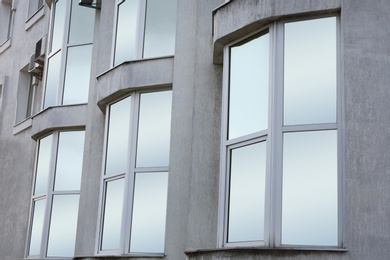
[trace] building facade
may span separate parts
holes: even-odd
[[[196,0],[116,0],[90,1],[68,0],[0,0],[0,197],[0,259],[171,259],[210,260],[243,259],[390,259],[390,87],[390,32],[388,28],[390,5],[387,1],[341,0]]]

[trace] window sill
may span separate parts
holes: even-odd
[[[11,46],[11,38],[9,38],[9,39],[4,42],[5,43],[0,44],[0,54],[2,53]]]
[[[185,251],[185,253],[189,259],[198,259],[197,257],[201,256],[205,259],[213,259],[212,257],[218,256],[219,257],[232,257],[228,259],[235,259],[236,256],[239,259],[246,259],[246,257],[257,255],[273,257],[282,256],[280,257],[289,256],[298,256],[303,254],[308,256],[312,255],[325,254],[333,255],[347,252],[348,250],[346,248],[332,247],[303,247],[299,248],[283,247],[276,248],[264,247],[232,247],[230,248],[201,249],[194,249]]]
[[[128,258],[137,259],[146,259],[144,258],[153,259],[160,259],[165,257],[165,254],[129,254],[127,255],[106,255],[86,256],[76,256],[72,259],[77,260],[98,260],[121,259],[130,259]]]
[[[28,118],[16,124],[13,129],[13,135],[16,135],[21,132],[32,126],[32,119],[30,118]]]
[[[27,31],[29,29],[45,15],[45,11],[44,4],[41,8],[36,11],[32,16],[28,18],[25,24],[25,30]]]

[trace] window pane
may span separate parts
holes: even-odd
[[[69,257],[74,255],[77,224],[78,213],[79,195],[55,195],[53,198],[52,209],[48,242],[47,256],[62,256]]]
[[[175,41],[176,25],[176,10],[177,0],[167,0],[163,1],[159,0],[148,0],[147,3],[146,18],[144,42],[144,53],[143,57],[146,58],[155,57],[174,54]]]
[[[43,0],[29,0],[28,19],[29,18],[33,15],[33,14],[37,12],[39,8],[43,5]]]
[[[170,165],[169,164],[170,127],[171,119],[171,103],[172,98],[171,91],[163,91],[161,92],[147,93],[141,94],[138,136],[137,159],[136,167],[166,166]]]
[[[92,51],[92,45],[86,45],[82,46],[72,47],[68,48],[68,54],[66,68],[65,81],[63,103],[64,105],[69,104],[86,103],[88,100],[88,94],[90,78],[90,74]],[[82,7],[86,9],[88,8]]]
[[[105,175],[111,175],[116,174],[125,173],[127,168],[128,156],[129,129],[131,109],[131,97],[128,97],[110,106],[107,147],[106,164],[106,168]]]
[[[47,137],[40,139],[39,145],[38,158],[35,184],[34,195],[40,194],[44,194],[47,192],[48,186],[48,182],[50,167],[51,157],[52,135],[47,136]]]
[[[229,139],[231,139],[262,130],[267,129],[268,125],[268,111],[269,65],[269,36],[268,33],[239,46],[232,47],[231,51],[229,99],[229,126],[228,133]]]
[[[54,23],[53,28],[53,32],[51,50],[54,51],[60,49],[63,43],[64,31],[65,26],[66,8],[67,0],[58,0],[56,3],[55,8]]]
[[[5,3],[0,2],[0,45],[7,41],[9,39],[10,35],[10,27],[11,9],[11,4]]]
[[[154,172],[152,173],[137,173],[135,180],[134,200],[131,237],[130,252],[164,253],[165,224],[166,216],[167,193],[168,181],[168,172]]]
[[[235,149],[231,151],[229,211],[228,236],[228,242],[253,241],[264,240],[265,188],[266,158],[266,141]]]
[[[124,194],[124,178],[112,181],[111,181],[106,184],[106,191],[104,209],[103,229],[102,233],[101,250],[119,249],[120,245],[121,222],[122,218],[122,210]]]
[[[95,17],[95,9],[82,7],[78,5],[79,0],[73,0],[72,3],[71,17],[70,26],[69,38],[68,42],[71,44],[84,43],[91,43],[93,40],[94,25]]]
[[[40,251],[42,236],[44,217],[46,199],[42,199],[34,202],[33,210],[33,217],[31,233],[29,251],[29,256],[34,255],[39,255]]]
[[[57,162],[55,182],[55,190],[80,190],[81,175],[82,169],[83,156],[84,142],[84,131],[75,131],[71,132],[61,132],[59,135]]]
[[[121,3],[118,7],[118,13],[116,41],[114,63],[115,66],[127,60],[134,60],[136,57],[136,47],[137,31],[138,21],[137,21],[139,9],[139,0],[128,0]]]
[[[337,203],[338,192],[337,187],[337,130],[331,130],[329,131],[319,131],[288,133],[284,134],[283,168],[282,241],[283,244],[305,245],[338,245],[337,218],[338,214]]]
[[[285,24],[285,45],[284,84],[284,125],[308,124],[336,122],[336,17],[289,23]]]
[[[44,108],[46,108],[51,106],[55,106],[57,103],[57,94],[59,82],[60,75],[61,59],[61,52],[58,52],[48,60],[49,64],[48,65],[48,70],[46,84],[45,95],[44,104]]]

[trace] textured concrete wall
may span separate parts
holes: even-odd
[[[35,115],[28,123],[15,129],[16,100],[19,72],[28,62],[38,40],[47,33],[49,22],[49,9],[45,6],[45,15],[26,31],[27,0],[14,0],[16,8],[11,46],[0,55],[0,75],[8,76],[3,91],[3,104],[0,113],[0,214],[0,260],[23,259],[25,251],[36,144],[34,140],[53,128],[85,127],[85,148],[80,199],[76,252],[77,259],[95,259],[96,230],[98,218],[99,194],[104,142],[105,107],[107,103],[135,88],[147,86],[172,85],[173,95],[170,162],[165,259],[173,260],[184,259],[220,260],[235,259],[388,259],[390,255],[390,158],[389,154],[390,140],[390,72],[390,33],[388,29],[390,4],[387,0],[368,1],[358,0],[234,0],[213,12],[224,0],[178,0],[176,51],[175,56],[154,60],[126,63],[111,70],[110,66],[114,24],[115,1],[103,1],[102,9],[97,11],[90,88],[88,104],[82,105],[48,109]],[[341,55],[343,83],[343,125],[344,145],[342,151],[345,159],[344,180],[344,231],[346,251],[281,250],[267,249],[217,249],[217,232],[222,76],[222,49],[225,44],[255,30],[271,21],[291,17],[328,13],[339,12],[341,19]],[[43,86],[39,84],[35,107],[41,107]]]

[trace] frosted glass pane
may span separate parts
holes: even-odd
[[[109,122],[108,131],[107,151],[106,160],[106,169],[105,174],[107,175],[118,174],[126,172],[128,159],[129,126],[130,122],[131,106],[131,97],[128,97],[110,106]]]
[[[48,243],[47,256],[57,256],[70,257],[74,255],[78,215],[79,195],[57,195],[53,196],[52,209],[49,234]]]
[[[119,249],[120,245],[121,222],[122,218],[122,212],[124,192],[124,179],[122,179],[111,181],[106,184],[106,190],[105,203],[103,225],[102,237],[101,246],[101,250]]]
[[[167,0],[163,1],[159,0],[147,0],[146,21],[145,27],[144,46],[144,52],[143,57],[146,58],[170,55],[174,54],[175,43],[176,23],[176,12],[177,0]]]
[[[40,254],[40,251],[42,236],[44,217],[45,207],[46,201],[44,198],[43,200],[39,200],[34,202],[34,206],[33,217],[31,233],[29,251],[28,255],[31,256]]]
[[[48,185],[48,179],[50,170],[51,154],[52,139],[52,135],[47,136],[47,137],[40,139],[39,146],[38,154],[38,158],[35,184],[34,195],[47,193]]]
[[[228,237],[228,242],[253,241],[264,240],[265,188],[266,158],[266,141],[250,145],[232,150],[231,155],[230,183],[229,210]]]
[[[284,85],[284,125],[290,125],[303,124],[326,123],[336,122],[336,17],[299,22],[289,23],[285,24],[285,44]]]
[[[73,0],[72,3],[71,17],[70,26],[69,38],[68,42],[71,44],[90,43],[93,41],[94,26],[95,16],[95,10],[91,8],[86,8],[78,5],[79,0]]]
[[[46,85],[44,103],[44,108],[57,105],[57,95],[60,77],[61,57],[61,52],[58,52],[48,60],[49,64],[48,65],[48,72],[47,74]]]
[[[139,0],[126,0],[118,6],[118,18],[117,22],[116,43],[115,50],[114,65],[117,65],[125,61],[130,60],[134,60],[136,57],[136,49],[137,31],[138,21],[137,21],[139,9]]]
[[[337,183],[337,130],[332,130],[328,131],[319,131],[288,133],[284,134],[283,169],[282,222],[282,244],[309,245],[334,246],[338,244],[337,221],[338,212],[337,203],[338,192]]]
[[[92,54],[92,45],[83,45],[85,46],[70,47],[68,50],[66,68],[63,102],[64,105],[71,104],[83,103],[87,103],[88,99],[88,95],[90,79],[91,60]],[[88,8],[82,7],[86,9]]]
[[[228,133],[229,139],[231,139],[262,130],[267,129],[268,125],[268,100],[269,78],[269,35],[265,34],[244,44],[237,46],[231,48],[230,65],[229,109],[229,124]]]
[[[137,167],[165,166],[169,165],[170,128],[171,122],[171,106],[172,98],[171,91],[165,91],[159,92],[141,94],[140,103],[138,138],[137,155],[137,161],[136,163]]]
[[[72,190],[80,190],[83,157],[84,143],[84,131],[74,131],[72,132],[61,132],[59,135],[59,139],[57,161],[55,183],[55,191]]]
[[[60,49],[63,43],[64,31],[65,27],[65,23],[67,4],[68,0],[58,0],[55,5],[54,23],[53,26],[52,41],[51,50],[54,51]]]
[[[131,237],[130,252],[136,252],[159,253],[164,253],[166,209],[167,202],[168,172],[155,172],[153,173],[137,173],[135,180],[134,201],[132,223]]]

